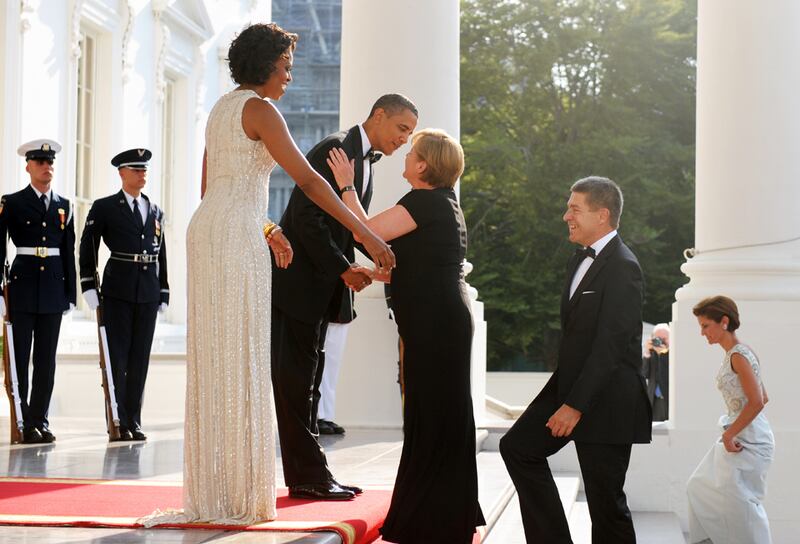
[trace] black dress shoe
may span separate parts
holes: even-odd
[[[119,427],[119,434],[120,434],[119,438],[109,438],[109,442],[124,441],[132,441],[133,439],[131,432],[127,428]]]
[[[335,483],[331,482],[327,483],[305,484],[302,485],[289,486],[289,497],[296,498],[318,500],[350,500],[355,497],[355,493],[342,487]]]
[[[40,431],[36,428],[29,428],[23,430],[23,438],[22,443],[29,444],[43,443],[44,439]]]
[[[140,430],[142,429],[134,429],[130,431],[130,432],[132,436],[132,440],[137,441],[143,441],[147,439],[147,436]]]
[[[335,431],[328,420],[321,419],[320,418],[317,422],[319,434],[324,435],[333,435],[337,433]]]
[[[51,443],[56,441],[56,436],[47,428],[42,427],[38,429],[42,437],[42,442],[47,443]]]
[[[327,421],[326,419],[325,423],[327,423],[333,433],[331,434],[344,434],[344,429],[345,428],[340,425],[338,425],[332,421]]]
[[[359,487],[355,486],[345,485],[339,483],[334,480],[333,483],[334,483],[343,489],[350,491],[355,495],[359,495],[363,493],[363,489]]]

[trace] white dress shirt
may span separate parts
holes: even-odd
[[[129,194],[123,190],[124,195],[132,212],[133,212],[133,200],[136,199],[137,201],[139,212],[142,218],[142,224],[145,225],[147,221],[147,215],[149,212],[149,205],[147,200],[140,194],[139,197],[135,197]]]
[[[371,165],[369,161],[366,157],[367,152],[372,148],[371,143],[362,125],[359,125],[362,144],[362,150],[364,154],[363,165],[363,179],[361,197],[366,193],[369,182],[371,169]]]
[[[48,190],[48,193],[43,193],[39,191],[31,184],[31,188],[35,191],[36,194],[38,199],[41,199],[41,196],[44,194],[47,196],[46,203],[46,209],[49,209],[49,206],[52,201],[52,189]]]
[[[570,288],[570,300],[588,270],[595,260],[587,255],[583,260],[578,267],[573,277]],[[617,235],[617,231],[615,229],[589,246],[595,250],[595,255],[598,255],[607,244],[612,239]]]

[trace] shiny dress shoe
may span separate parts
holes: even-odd
[[[130,432],[132,436],[132,440],[137,441],[143,441],[147,439],[147,436],[140,430],[142,429],[134,429],[130,431]]]
[[[345,429],[339,425],[332,421],[321,419],[318,421],[319,433],[321,434],[332,435],[343,434],[345,433]]]
[[[42,442],[47,443],[51,443],[56,441],[56,436],[48,429],[43,427],[38,429],[42,437]]]
[[[23,429],[22,443],[29,444],[43,443],[44,439],[40,431],[36,428]]]
[[[306,484],[301,485],[289,486],[289,497],[294,498],[318,500],[350,500],[356,497],[354,493],[333,482],[326,483]]]
[[[109,440],[110,442],[123,441],[129,441],[133,440],[132,433],[126,428],[120,427],[119,431],[120,437],[118,438],[110,438]]]
[[[350,491],[355,495],[359,495],[363,493],[363,489],[359,487],[355,486],[345,485],[339,483],[334,480],[333,483],[337,485],[343,489]]]

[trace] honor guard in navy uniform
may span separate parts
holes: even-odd
[[[7,263],[7,235],[16,247],[16,256],[4,280],[8,283],[9,304],[8,312],[13,332],[14,363],[17,372],[19,397],[24,424],[22,439],[24,443],[54,442],[56,438],[49,429],[47,416],[54,383],[56,352],[62,316],[74,308],[76,300],[76,280],[74,252],[75,238],[72,203],[51,189],[55,156],[62,148],[57,142],[50,140],[36,140],[19,146],[18,153],[26,159],[26,168],[31,180],[30,185],[18,192],[3,196],[0,202],[0,262]],[[31,385],[29,390],[28,369],[33,344],[33,369]],[[5,314],[5,302],[0,298],[0,310]]]
[[[146,440],[141,428],[141,408],[157,314],[165,310],[169,301],[166,248],[163,229],[163,211],[149,200],[141,191],[145,185],[148,163],[152,155],[148,149],[133,149],[117,154],[110,163],[118,169],[123,189],[115,194],[95,201],[88,214],[80,243],[79,259],[81,289],[88,306],[93,310],[102,305],[119,419],[120,440]],[[97,285],[97,254],[101,238],[111,252],[104,270],[102,285]]]

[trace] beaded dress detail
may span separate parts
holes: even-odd
[[[276,518],[276,438],[270,360],[271,300],[271,259],[261,228],[267,219],[269,174],[276,164],[262,142],[250,140],[242,129],[242,112],[246,101],[259,96],[253,91],[241,90],[222,96],[211,111],[206,130],[207,170],[206,194],[188,226],[187,237],[188,308],[187,325],[187,374],[184,449],[183,513],[157,513],[143,521],[147,525],[178,521],[229,524],[250,524]]]

